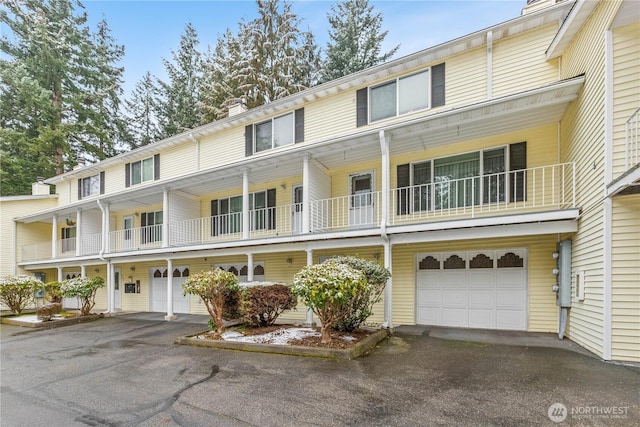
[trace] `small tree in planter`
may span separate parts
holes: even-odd
[[[45,296],[46,300],[50,303],[62,303],[63,297],[62,293],[61,288],[62,283],[58,281],[53,281],[45,284],[44,286],[45,292]]]
[[[239,290],[238,279],[233,273],[225,271],[221,269],[216,269],[202,272],[191,276],[182,284],[183,290],[183,295],[191,294],[199,296],[205,305],[216,327],[215,334],[217,337],[224,332],[225,328],[223,317],[225,298],[230,292],[236,292]]]
[[[68,279],[62,282],[60,288],[63,297],[70,298],[77,297],[81,303],[81,315],[84,316],[89,314],[95,305],[95,296],[98,289],[104,287],[104,279],[100,277],[75,277],[77,278]]]
[[[274,284],[270,285],[249,287],[242,292],[242,311],[246,319],[254,326],[260,327],[272,325],[277,319],[282,312],[295,308],[297,302],[295,297],[288,286],[281,284]]]
[[[0,280],[0,301],[10,309],[14,314],[21,314],[22,310],[34,302],[34,293],[43,286],[41,281],[32,276],[22,275],[20,276],[3,276]]]
[[[373,306],[382,299],[382,293],[391,274],[388,269],[384,268],[376,262],[352,256],[336,256],[324,262],[332,261],[348,265],[353,268],[362,272],[370,286],[361,288],[358,291],[342,308],[344,311],[332,325],[335,329],[342,331],[351,332],[361,326],[373,313]]]
[[[321,343],[326,344],[331,343],[330,328],[333,323],[340,321],[345,312],[344,307],[357,293],[370,286],[363,273],[345,264],[332,261],[305,267],[294,276],[292,291],[298,297],[314,312],[321,322],[321,332],[322,336]]]

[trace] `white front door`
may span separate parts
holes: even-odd
[[[365,173],[353,174],[349,176],[349,189],[350,193],[349,202],[349,225],[354,227],[371,225],[375,224],[375,203],[373,190],[374,188],[374,177],[373,172],[367,172]]]
[[[114,310],[118,311],[122,309],[121,278],[121,269],[115,269],[114,272]]]
[[[292,234],[298,234],[302,233],[303,215],[303,189],[302,185],[294,185],[293,188],[293,195],[292,218]]]
[[[134,235],[133,228],[134,220],[133,216],[127,216],[123,218],[123,242],[122,246],[125,250],[129,249],[133,249],[133,233]]]
[[[469,252],[418,254],[416,280],[416,324],[489,329],[516,330],[527,330],[527,272],[524,248],[497,251],[492,250]]]

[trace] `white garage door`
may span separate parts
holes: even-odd
[[[167,312],[167,277],[168,273],[166,268],[152,268],[151,294],[150,311],[155,312]],[[173,313],[190,313],[190,295],[183,296],[182,283],[189,277],[189,271],[188,267],[175,267],[172,273]]]
[[[526,330],[527,322],[527,284],[526,253],[525,249],[511,249],[448,253],[428,253],[418,254],[416,280],[416,324],[491,329],[514,330]]]

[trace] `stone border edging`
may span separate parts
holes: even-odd
[[[89,314],[91,315],[73,317],[40,322],[30,322],[20,321],[18,317],[1,317],[0,323],[11,325],[31,328],[50,329],[65,326],[81,323],[97,320],[99,318],[105,317],[101,314]]]
[[[221,341],[195,338],[197,336],[207,332],[176,338],[173,344],[188,345],[198,347],[205,347],[217,349],[257,352],[312,357],[352,360],[365,354],[379,343],[383,339],[391,334],[390,329],[380,329],[365,338],[348,349],[337,349],[318,347],[311,347],[291,345],[252,343],[228,341],[220,340]]]

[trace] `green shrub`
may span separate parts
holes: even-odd
[[[61,288],[62,283],[58,281],[47,282],[44,286],[45,292],[45,297],[48,302],[53,303],[62,303],[63,297],[62,293]]]
[[[28,306],[34,303],[34,293],[43,286],[41,281],[32,276],[23,275],[19,276],[3,276],[0,280],[0,301],[10,309],[14,314],[21,314],[22,310]]]
[[[336,330],[351,332],[361,326],[373,313],[373,306],[381,300],[383,291],[390,276],[390,272],[376,262],[352,256],[337,256],[324,262],[336,262],[348,265],[353,268],[362,272],[365,276],[367,281],[370,286],[360,288],[341,309],[343,311],[332,325]]]
[[[79,298],[81,305],[81,315],[89,315],[95,304],[95,296],[98,288],[104,287],[104,279],[100,277],[75,277],[77,278],[68,279],[62,282],[60,288],[62,295],[67,298]]]
[[[54,314],[58,314],[62,312],[62,303],[48,303],[50,304],[45,304],[38,308],[36,314],[37,314],[37,318],[43,321],[50,321]]]
[[[239,290],[238,279],[234,274],[220,269],[206,271],[190,276],[182,285],[184,295],[190,294],[199,296],[205,305],[216,327],[215,335],[219,335],[223,333],[225,329],[223,317],[225,298],[231,292]]]
[[[332,324],[340,321],[345,312],[344,308],[358,292],[363,292],[363,288],[367,288],[370,286],[362,272],[347,265],[332,261],[305,267],[294,275],[292,291],[299,298],[314,312],[321,322],[322,344],[328,344],[331,340],[329,330]]]
[[[281,284],[274,284],[263,286],[255,286],[245,289],[242,293],[242,311],[245,318],[254,326],[269,326],[273,324],[281,313],[295,307],[297,302],[295,297],[288,286]]]

